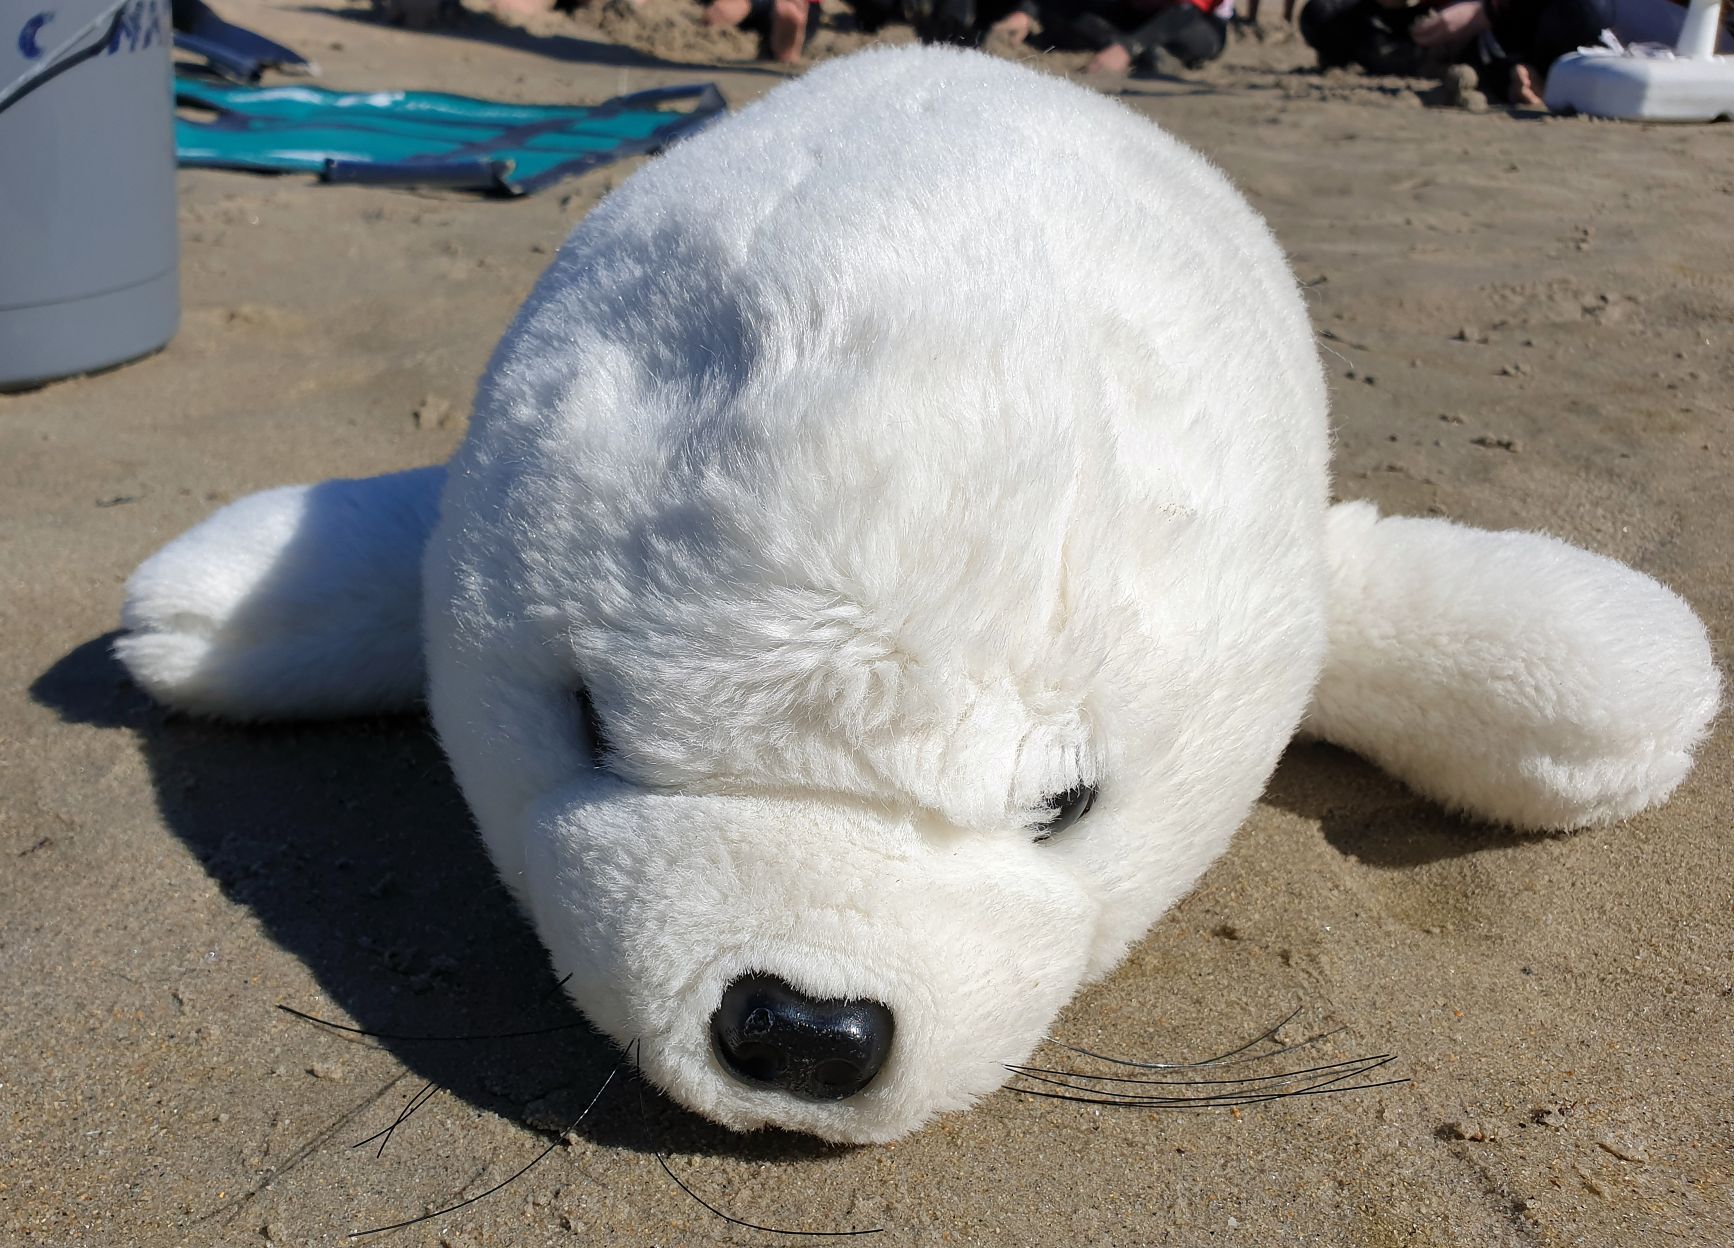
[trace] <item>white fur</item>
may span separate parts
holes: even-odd
[[[1717,704],[1718,680],[1700,624],[1676,597],[1641,575],[1539,536],[1479,534],[1437,521],[1380,521],[1358,504],[1327,511],[1325,393],[1301,299],[1269,232],[1214,169],[1145,121],[1093,93],[978,55],[913,49],[865,54],[824,66],[645,167],[578,227],[499,345],[427,544],[424,589],[430,709],[500,873],[531,915],[576,1003],[682,1102],[738,1129],[773,1123],[843,1140],[890,1139],[996,1088],[1082,982],[1105,972],[1227,845],[1315,694],[1311,725],[1463,810],[1528,826],[1565,827],[1640,810],[1672,790]],[[343,654],[393,655],[373,698],[409,702],[409,585],[395,576],[422,542],[436,480],[402,476],[343,488],[392,502],[391,519],[300,506],[319,538],[304,542],[281,494],[228,509],[148,562],[131,584],[123,658],[166,701],[241,717],[354,710]],[[891,1060],[863,1094],[821,1106],[731,1081],[710,1050],[707,1023],[725,985],[746,970],[777,974],[810,994],[883,1000],[898,1019]],[[1032,839],[1047,797],[1083,781],[1101,785],[1097,810],[1049,843]],[[587,688],[609,741],[605,769],[595,769],[576,694]]]
[[[268,490],[233,502],[159,551],[128,579],[117,654],[138,682],[163,702],[194,712],[242,720],[328,717],[409,709],[421,700],[425,679],[419,623],[421,550],[437,515],[443,466],[361,481],[340,480]]]
[[[1477,531],[1438,520],[1378,518],[1372,506],[1359,502],[1334,508],[1329,527],[1332,573],[1329,657],[1308,716],[1308,728],[1377,762],[1421,792],[1459,810],[1525,829],[1565,829],[1620,819],[1664,801],[1683,778],[1719,704],[1719,680],[1703,627],[1686,603],[1663,585],[1625,566],[1542,535]]]

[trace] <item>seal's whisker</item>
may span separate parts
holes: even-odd
[[[1188,1063],[1172,1063],[1178,1066],[1205,1066],[1217,1064],[1239,1055],[1261,1043],[1272,1038],[1285,1026],[1299,1016],[1303,1007],[1297,1005],[1288,1015],[1259,1034],[1236,1048],[1214,1057]]]
[[[1299,1095],[1319,1094],[1328,1091],[1345,1091],[1366,1086],[1385,1086],[1381,1084],[1358,1084],[1344,1086],[1346,1080],[1359,1079],[1394,1060],[1394,1055],[1380,1055],[1329,1076],[1312,1079],[1297,1087],[1282,1087],[1231,1092],[1215,1092],[1197,1096],[1140,1094],[1071,1084],[1059,1079],[1027,1075],[1022,1077],[1054,1087],[1066,1089],[1066,1093],[1047,1092],[1021,1087],[1012,1089],[1026,1094],[1054,1097],[1058,1099],[1079,1099],[1074,1094],[1083,1092],[1088,1103],[1138,1105],[1155,1108],[1229,1108]]]
[[[621,1056],[585,1107],[555,1139],[529,1162],[502,1181],[478,1194],[441,1209],[393,1224],[349,1233],[345,1238],[354,1239],[392,1232],[446,1215],[478,1202],[508,1186],[527,1173],[563,1144],[566,1135],[575,1130],[592,1111],[627,1061],[627,1053],[623,1052]]]
[[[339,1032],[384,1040],[426,1042],[465,1042],[532,1037],[585,1028],[590,1026],[581,1019],[545,1027],[504,1032],[443,1035],[396,1033],[372,1030],[342,1023],[316,1016],[279,1002],[278,1009],[304,1021]]]
[[[1283,1080],[1264,1087],[1239,1083],[1223,1090],[1193,1095],[1150,1092],[1129,1092],[1070,1082],[1070,1071],[1060,1071],[1059,1078],[1019,1071],[1021,1078],[1063,1089],[1130,1102],[1159,1102],[1163,1104],[1239,1104],[1278,1097],[1302,1090],[1319,1089],[1366,1075],[1396,1060],[1396,1054],[1375,1054],[1346,1063],[1339,1063],[1308,1071],[1296,1071]],[[1286,1087],[1291,1083],[1299,1083],[1300,1087]]]
[[[1027,1088],[1011,1089],[1022,1095],[1075,1103],[1111,1107],[1183,1110],[1201,1110],[1229,1108],[1298,1097],[1355,1092],[1403,1084],[1411,1081],[1405,1077],[1363,1084],[1299,1089],[1281,1093],[1240,1099],[1187,1098],[1123,1098],[1079,1096]]]
[[[1195,1087],[1200,1086],[1230,1086],[1269,1082],[1290,1081],[1322,1072],[1358,1067],[1381,1058],[1389,1060],[1386,1054],[1351,1058],[1307,1068],[1230,1078],[1186,1078],[1168,1079],[1105,1075],[1063,1069],[1021,1065],[1007,1065],[1006,1069],[1018,1074],[1060,1076],[1092,1082],[1120,1083],[1147,1086]]]
[[[383,1136],[375,1159],[381,1157],[397,1128],[422,1107],[426,1105],[440,1089],[435,1081],[429,1080],[408,1100],[394,1121],[387,1127],[351,1145],[351,1149],[362,1147]]]
[[[395,1035],[355,1027],[311,1015],[280,1003],[278,1008],[298,1018],[338,1032],[372,1038],[406,1040],[446,1040],[461,1041],[512,1038],[522,1035],[548,1034],[544,1032],[525,1032],[482,1034],[462,1036],[419,1036]],[[362,1147],[377,1139],[381,1140],[375,1159],[382,1157],[397,1128],[427,1104],[442,1089],[431,1079],[410,1098],[391,1125],[351,1145],[351,1149]],[[559,993],[573,975],[569,974],[556,983],[550,991],[525,1010],[525,1014]],[[565,1030],[569,1025],[562,1025],[549,1030]]]
[[[1286,1017],[1251,1040],[1226,1053],[1211,1058],[1190,1062],[1159,1062],[1137,1061],[1115,1057],[1061,1042],[1054,1042],[1060,1047],[1076,1054],[1112,1064],[1139,1069],[1162,1070],[1178,1070],[1211,1067],[1228,1067],[1262,1062],[1319,1042],[1343,1031],[1341,1026],[1262,1053],[1239,1056],[1259,1044],[1273,1039],[1278,1032],[1300,1014],[1299,1006]]]
[[[731,1216],[703,1198],[675,1173],[654,1134],[643,1091],[645,1080],[635,1058],[634,1065],[639,1075],[638,1097],[642,1123],[647,1143],[665,1175],[685,1194],[696,1203],[727,1223],[751,1230],[781,1235],[815,1237],[855,1237],[883,1233],[884,1227],[837,1230],[808,1230],[773,1227],[755,1223]],[[641,1050],[640,1042],[635,1040],[628,1047],[629,1054],[635,1049]]]
[[[1060,1078],[1020,1071],[1013,1072],[1025,1079],[1074,1092],[1089,1093],[1085,1103],[1137,1105],[1160,1108],[1231,1107],[1326,1091],[1344,1091],[1382,1084],[1343,1086],[1345,1080],[1357,1079],[1395,1060],[1395,1054],[1382,1054],[1289,1075],[1288,1081],[1302,1080],[1302,1086],[1209,1093],[1194,1096],[1135,1093],[1079,1085]],[[1013,1091],[1061,1099],[1080,1098],[1015,1086]]]
[[[1257,1055],[1245,1057],[1235,1061],[1217,1063],[1218,1066],[1229,1067],[1263,1061],[1319,1043],[1346,1031],[1346,1026],[1340,1026],[1315,1034],[1303,1040],[1297,1041]]]

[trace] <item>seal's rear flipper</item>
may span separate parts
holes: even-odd
[[[1329,652],[1305,730],[1365,756],[1419,791],[1465,813],[1527,829],[1566,829],[1617,820],[1663,801],[1683,779],[1719,705],[1720,679],[1703,626],[1681,597],[1641,572],[1543,535],[1479,531],[1436,519],[1380,518],[1369,503],[1335,506],[1328,521],[1331,574]]]
[[[226,506],[146,560],[128,580],[117,656],[138,683],[166,705],[202,714],[245,720],[335,717],[411,710],[421,702],[424,679],[420,620],[422,551],[436,521],[445,468],[437,467],[361,480],[340,480],[264,491]]]

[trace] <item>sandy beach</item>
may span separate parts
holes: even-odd
[[[108,657],[125,577],[144,556],[223,502],[274,484],[390,471],[443,460],[462,437],[472,385],[502,328],[567,231],[635,166],[628,161],[517,202],[203,171],[180,174],[185,320],[166,351],[124,368],[0,398],[0,1243],[11,1245],[323,1245],[477,1196],[555,1144],[541,1164],[494,1196],[381,1241],[433,1245],[749,1245],[791,1241],[726,1224],[681,1193],[659,1168],[655,1149],[707,1200],[749,1222],[812,1230],[884,1228],[872,1244],[1719,1247],[1734,1238],[1734,736],[1723,721],[1669,805],[1621,825],[1563,837],[1522,837],[1450,818],[1353,757],[1319,745],[1292,748],[1234,848],[1114,973],[1061,1015],[1056,1039],[1125,1056],[1185,1062],[1230,1050],[1298,1009],[1283,1040],[1341,1029],[1305,1051],[1317,1061],[1386,1053],[1399,1086],[1203,1113],[1099,1109],[1000,1093],[893,1146],[844,1149],[789,1135],[730,1136],[657,1099],[617,1091],[574,1134],[558,1136],[617,1060],[562,1001],[534,939],[493,876],[427,724],[416,719],[249,729],[189,721],[155,708]],[[1425,84],[1305,71],[1307,50],[1276,24],[1189,77],[1099,83],[1210,156],[1269,218],[1307,289],[1334,390],[1337,492],[1394,511],[1551,532],[1668,581],[1702,613],[1720,655],[1734,645],[1734,145],[1729,126],[1667,128],[1431,106]],[[739,107],[782,81],[745,36],[700,30],[694,3],[504,21],[477,11],[425,32],[380,24],[363,4],[225,0],[224,14],[307,52],[337,88],[433,88],[529,102],[588,102],[655,85],[711,80]],[[292,1017],[280,1005],[399,1037],[543,1029],[522,1039],[449,1042],[345,1036]],[[387,1139],[360,1147],[430,1083],[430,1100]],[[865,36],[823,32],[814,54],[845,52]]]

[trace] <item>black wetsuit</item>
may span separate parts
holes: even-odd
[[[1158,51],[1166,52],[1191,69],[1221,55],[1227,40],[1227,21],[1184,0],[1155,9],[1123,0],[1049,0],[1038,9],[1046,41],[1056,48],[1098,51],[1116,43],[1126,48],[1135,64],[1150,68]]]
[[[1413,8],[1390,9],[1372,0],[1307,0],[1300,12],[1299,25],[1303,38],[1317,53],[1323,67],[1356,65],[1372,73],[1411,76],[1434,76],[1452,62],[1465,62],[1496,71],[1482,76],[1489,93],[1504,97],[1513,64],[1526,64],[1544,73],[1557,58],[1581,46],[1593,46],[1613,20],[1613,0],[1483,0],[1494,38],[1504,55],[1490,58],[1483,52],[1480,38],[1450,52],[1416,45],[1410,32],[1412,25],[1444,5],[1429,3]]]

